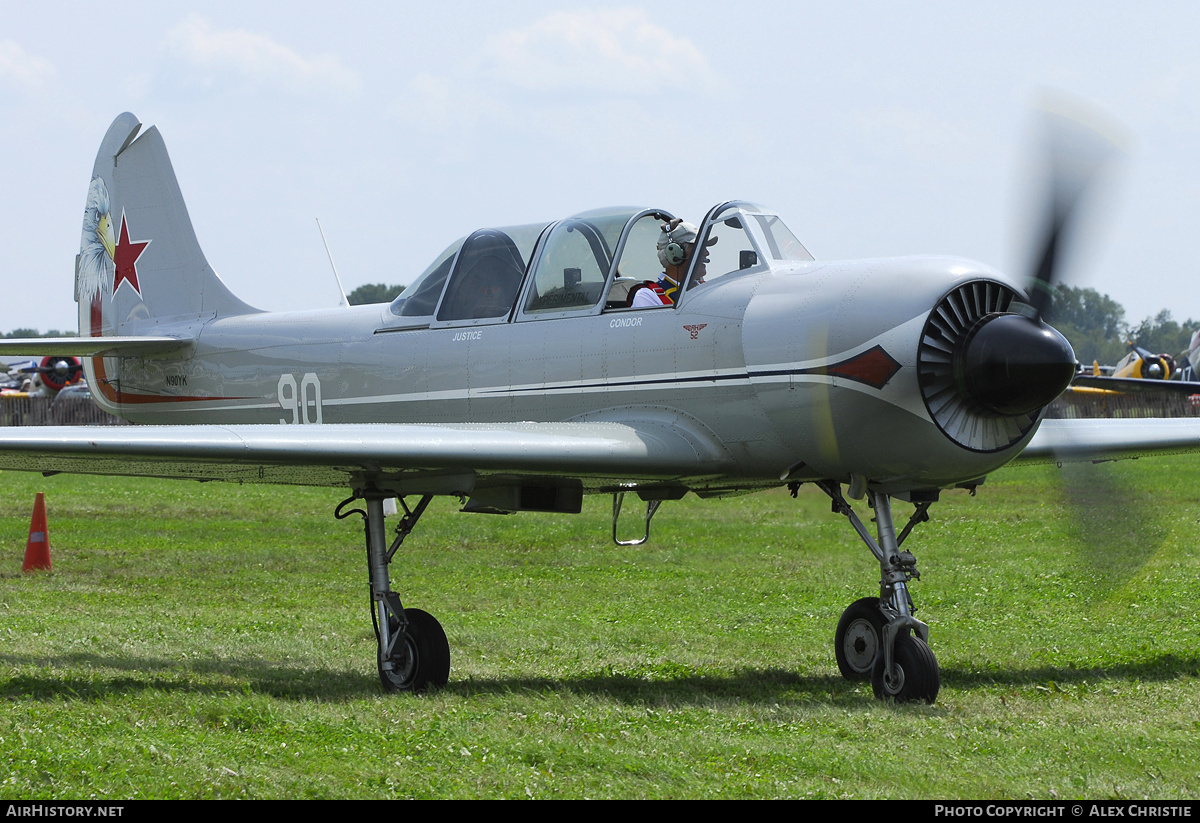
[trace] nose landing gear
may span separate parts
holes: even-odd
[[[841,616],[835,634],[835,654],[842,677],[854,681],[871,680],[875,697],[900,702],[934,702],[940,688],[940,675],[937,660],[928,645],[929,627],[914,617],[915,608],[908,590],[908,581],[919,578],[914,555],[900,549],[900,544],[915,525],[928,519],[927,510],[933,501],[919,502],[912,517],[898,538],[895,532],[889,495],[868,489],[869,501],[875,512],[878,540],[873,537],[843,496],[839,484],[823,481],[817,484],[833,500],[833,511],[847,517],[858,535],[879,561],[881,571],[880,598],[863,598],[852,603]]]

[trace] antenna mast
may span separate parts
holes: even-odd
[[[318,218],[316,218],[317,225],[327,252],[328,257],[336,280],[340,297],[339,306],[350,307],[345,294],[343,286],[339,276],[326,238]]]

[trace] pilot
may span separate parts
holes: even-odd
[[[695,252],[698,230],[694,225],[683,221],[679,218],[673,218],[669,223],[663,223],[657,245],[657,256],[665,271],[657,282],[648,281],[636,290],[630,305],[634,307],[653,307],[673,304],[690,262]],[[706,250],[703,258],[696,263],[695,283],[703,283],[708,255]],[[704,245],[710,246],[717,242],[715,236]]]

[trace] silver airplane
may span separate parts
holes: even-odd
[[[0,352],[81,356],[96,403],[140,426],[6,429],[0,435],[0,468],[343,487],[351,492],[334,513],[364,517],[380,679],[387,691],[418,691],[448,683],[450,648],[440,623],[423,610],[404,607],[389,581],[389,564],[435,495],[456,496],[467,512],[580,512],[583,494],[613,494],[613,540],[641,543],[660,504],[693,492],[704,499],[812,482],[827,494],[879,563],[879,594],[850,604],[836,627],[834,656],[845,678],[870,681],[880,699],[933,702],[941,683],[926,624],[916,618],[908,584],[917,576],[916,558],[900,545],[944,489],[975,489],[987,475],[1021,456],[1054,460],[1200,450],[1200,421],[1042,421],[1043,409],[1069,385],[1077,365],[1069,343],[1040,319],[1065,213],[1055,216],[1033,289],[975,261],[946,257],[817,262],[775,213],[747,202],[719,203],[700,222],[697,240],[677,250],[683,271],[674,301],[652,308],[631,308],[631,288],[661,278],[658,238],[675,215],[658,208],[614,208],[542,224],[480,229],[453,243],[392,303],[283,313],[260,311],[237,298],[210,267],[197,241],[162,138],[127,112],[116,118],[100,146],[89,188],[75,277],[80,337],[2,342]],[[618,519],[626,493],[647,503],[632,540],[618,539]],[[385,530],[385,505],[395,497],[404,510],[390,545]],[[907,525],[896,533],[892,500],[915,504]],[[873,535],[849,501],[866,498],[874,511]]]

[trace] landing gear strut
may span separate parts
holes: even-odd
[[[919,579],[914,556],[899,546],[915,525],[928,519],[927,510],[931,502],[920,502],[909,522],[897,538],[893,522],[890,496],[868,489],[869,502],[875,512],[878,540],[873,537],[844,498],[839,484],[821,481],[818,485],[833,500],[833,511],[846,516],[857,533],[880,563],[880,598],[863,598],[851,604],[842,615],[835,634],[835,653],[840,671],[847,680],[871,680],[875,696],[880,699],[891,699],[897,702],[934,701],[940,688],[940,677],[937,661],[928,645],[929,627],[914,617],[915,608],[908,590],[909,580]]]
[[[342,502],[335,511],[335,517],[341,519],[357,512],[364,519],[372,604],[372,616],[378,644],[378,672],[384,689],[391,692],[422,692],[430,688],[440,688],[447,685],[450,667],[449,645],[443,629],[433,616],[419,609],[405,609],[396,593],[391,590],[388,569],[393,555],[411,531],[432,499],[432,495],[424,495],[414,509],[410,509],[404,499],[399,500],[405,512],[395,530],[395,538],[389,548],[386,544],[384,502],[390,495],[370,487],[361,493]],[[342,508],[360,498],[364,500],[367,510]]]

